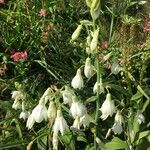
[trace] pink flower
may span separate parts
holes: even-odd
[[[27,51],[23,51],[25,52],[16,52],[12,55],[11,55],[10,59],[11,58],[15,61],[23,60],[27,60],[28,56]]]
[[[46,10],[45,9],[41,9],[39,13],[39,14],[41,17],[45,17],[46,15]]]
[[[102,41],[101,44],[101,48],[103,49],[107,49],[108,47],[108,41]]]
[[[143,32],[145,32],[145,33],[150,31],[150,20],[145,20],[144,23],[143,28]]]
[[[0,0],[0,4],[1,4],[5,3],[5,0]]]

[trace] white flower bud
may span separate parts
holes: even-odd
[[[99,31],[99,27],[98,29],[94,31],[93,36],[93,38],[90,45],[91,52],[94,52],[96,50],[98,42]]]
[[[84,70],[84,74],[88,79],[92,77],[93,76],[95,72],[95,68],[94,67],[91,63],[91,59],[88,57],[86,60]]]
[[[81,69],[78,69],[76,75],[72,80],[71,85],[74,89],[79,89],[83,88],[84,84],[84,83],[81,73]]]
[[[114,106],[114,101],[111,100],[111,95],[109,92],[106,96],[106,99],[102,105],[102,107],[100,109],[102,113],[101,118],[102,119],[104,120],[107,119],[108,116],[111,116],[115,113],[116,109],[115,104]]]
[[[49,118],[51,122],[52,124],[55,119],[57,114],[57,110],[54,102],[52,101],[50,101],[49,107],[47,113],[48,118]]]
[[[72,41],[76,40],[79,36],[82,29],[82,25],[78,25],[78,26],[74,32],[73,33],[71,39]]]

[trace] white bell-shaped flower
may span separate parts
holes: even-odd
[[[99,86],[99,94],[104,93],[104,87],[102,83],[100,83]],[[96,94],[97,93],[98,83],[96,82],[93,88],[93,93]]]
[[[109,92],[106,96],[106,99],[102,105],[100,109],[102,113],[101,118],[103,120],[107,119],[108,116],[111,116],[115,113],[116,109],[115,104],[114,106],[114,101],[111,100],[111,95]]]
[[[145,118],[143,114],[139,111],[138,111],[135,117],[138,123],[140,124],[145,122]]]
[[[40,103],[33,109],[32,113],[32,117],[33,116],[35,121],[38,123],[42,122],[44,119],[47,120],[47,109],[45,105],[45,104]]]
[[[51,122],[52,123],[53,123],[55,119],[57,114],[57,110],[54,102],[52,101],[51,100],[47,111],[47,115],[49,119]]]
[[[84,84],[84,83],[81,73],[81,69],[78,69],[76,74],[74,78],[73,78],[71,82],[71,86],[75,89],[79,89],[83,88]]]
[[[63,135],[65,131],[69,130],[68,129],[68,126],[66,121],[63,116],[61,110],[57,110],[57,116],[54,123],[53,128],[54,134],[56,134],[57,135],[60,130],[61,135]]]
[[[94,121],[92,117],[90,115],[86,114],[80,118],[80,126],[84,125],[83,126],[84,128],[88,127],[91,121],[92,122],[94,123]]]
[[[32,114],[28,117],[27,121],[26,126],[28,129],[31,129],[33,126],[35,122],[34,116]]]
[[[70,87],[65,86],[65,90],[61,92],[62,94],[64,104],[69,104],[69,106],[72,102],[72,98],[75,94],[74,93],[71,89],[68,88]]]
[[[19,118],[24,120],[28,119],[28,118],[30,114],[28,111],[22,111],[20,114]]]
[[[116,134],[121,134],[123,130],[122,124],[123,122],[123,118],[121,114],[120,115],[120,111],[117,111],[116,116],[115,114],[115,119],[114,124],[112,128],[113,132]]]
[[[95,72],[95,68],[94,67],[91,63],[91,59],[88,57],[86,60],[84,70],[84,74],[88,79],[92,77],[93,76]]]
[[[71,114],[74,118],[78,117],[82,117],[83,116],[87,113],[87,109],[86,108],[81,102],[77,100],[76,96],[73,97],[73,102],[72,102],[70,110]]]

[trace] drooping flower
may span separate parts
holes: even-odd
[[[95,123],[93,119],[90,115],[86,114],[80,118],[80,126],[84,125],[83,126],[84,128],[88,127],[90,123],[91,122]]]
[[[57,116],[54,123],[53,128],[54,134],[56,134],[57,135],[60,130],[61,135],[63,135],[65,131],[69,130],[68,129],[68,126],[66,121],[63,116],[61,110],[57,110]]]
[[[27,121],[26,126],[28,129],[31,129],[33,126],[35,122],[34,116],[32,114],[28,117]]]
[[[12,58],[14,61],[27,60],[28,56],[27,51],[23,51],[25,52],[16,52],[9,57]]]
[[[101,118],[103,120],[107,119],[108,116],[111,116],[115,113],[116,109],[115,104],[114,106],[114,101],[111,100],[111,95],[109,92],[106,96],[106,99],[102,105],[100,109],[102,113]]]
[[[64,104],[69,104],[69,106],[72,102],[72,97],[74,96],[74,92],[70,89],[68,88],[70,87],[65,86],[65,90],[61,92],[62,94]]]
[[[84,74],[88,79],[92,77],[93,76],[95,72],[95,68],[94,67],[91,63],[91,59],[88,57],[86,60],[84,70]]]
[[[137,111],[137,113],[135,117],[138,123],[140,124],[145,122],[145,118],[143,114],[139,111]]]
[[[76,75],[72,80],[71,85],[74,89],[79,89],[83,88],[84,84],[84,83],[81,73],[81,69],[78,69]]]
[[[85,106],[79,101],[77,99],[75,95],[73,98],[73,102],[72,102],[70,110],[71,114],[75,119],[77,116],[80,117],[84,116],[87,112],[87,110]]]
[[[19,118],[25,120],[29,117],[30,113],[27,111],[22,111],[20,114]]]
[[[104,88],[103,83],[100,83],[99,86],[99,94],[104,93]],[[93,91],[94,94],[97,93],[97,89],[98,87],[97,82],[94,84]]]
[[[123,122],[123,118],[121,114],[120,115],[120,111],[117,111],[116,116],[115,114],[115,119],[114,124],[112,128],[113,132],[116,134],[121,134],[123,130],[122,124]]]
[[[39,14],[41,17],[45,17],[46,15],[46,10],[45,9],[41,9],[39,13]]]
[[[43,104],[39,104],[33,109],[32,113],[32,117],[33,116],[35,121],[38,123],[42,122],[45,118],[45,122],[47,119],[47,109],[45,105]]]

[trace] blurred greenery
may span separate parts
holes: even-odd
[[[59,89],[66,84],[70,84],[71,79],[73,78],[78,68],[84,64],[87,55],[85,51],[86,47],[86,43],[87,29],[89,33],[93,27],[84,27],[79,38],[74,42],[69,41],[73,32],[81,20],[92,20],[89,9],[86,5],[85,0],[53,0],[49,1],[45,0],[40,1],[36,0],[31,1],[27,0],[5,0],[5,2],[0,4],[0,94],[0,149],[24,150],[28,144],[28,150],[33,149],[48,149],[48,145],[51,145],[51,137],[49,137],[50,130],[45,122],[37,125],[31,130],[27,130],[25,126],[26,122],[17,118],[20,111],[12,109],[13,100],[11,98],[11,92],[16,89],[15,82],[19,82],[22,86],[27,98],[26,102],[30,110],[35,106],[43,93],[48,87]],[[112,134],[105,140],[105,136],[108,130],[114,123],[112,118],[104,122],[99,119],[98,130],[101,143],[107,149],[117,149],[116,147],[124,149],[129,149],[130,144],[136,149],[148,149],[150,144],[149,131],[150,127],[149,123],[150,119],[149,114],[150,109],[149,105],[150,89],[150,36],[149,32],[144,32],[145,22],[150,20],[150,14],[149,10],[150,2],[141,0],[107,0],[109,1],[101,0],[101,12],[99,17],[96,22],[100,29],[99,42],[99,59],[102,65],[101,66],[104,87],[109,89],[117,106],[122,112],[126,121],[124,128],[124,133],[116,137]],[[93,133],[94,125],[92,122],[89,128],[82,131],[73,131],[68,135],[60,136],[60,145],[59,149],[65,149],[65,145],[69,150],[80,149],[93,150]],[[76,90],[75,92],[85,103],[92,117],[95,113],[95,103],[96,99],[91,92],[96,79],[96,75],[91,79],[86,81],[84,89],[81,91]],[[139,127],[132,125],[136,110],[142,110],[145,117],[145,123]],[[23,52],[26,51],[29,57],[26,60],[14,61],[11,56],[16,52]],[[135,129],[136,134],[132,142],[134,143],[129,143],[129,129],[127,124]],[[114,73],[109,67],[116,63],[124,69],[119,73]],[[101,58],[112,51],[112,55],[107,61],[103,62]],[[46,16],[40,16],[40,9],[46,10]],[[73,122],[66,113],[65,117],[68,119],[69,125]],[[105,94],[101,94],[101,105],[105,98]],[[108,42],[108,46],[103,48],[103,42]],[[95,63],[95,57],[91,59]],[[34,141],[33,146],[30,142]]]

